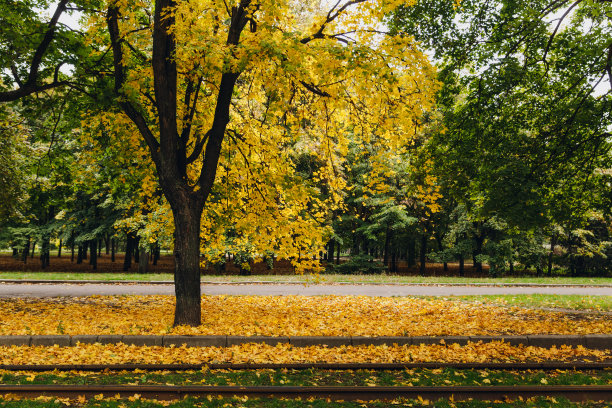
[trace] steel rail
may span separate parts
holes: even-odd
[[[35,372],[50,371],[133,371],[137,370],[156,371],[183,371],[209,369],[214,370],[246,370],[279,369],[304,370],[312,369],[327,370],[375,370],[433,369],[448,368],[454,369],[471,370],[595,370],[612,369],[612,361],[600,362],[591,362],[582,361],[578,362],[537,362],[515,363],[453,363],[435,362],[413,363],[290,363],[286,364],[264,363],[208,363],[196,364],[112,364],[108,365],[92,364],[42,365],[0,365],[0,370],[11,371],[31,371]]]
[[[0,385],[0,395],[9,394],[29,398],[48,396],[75,398],[82,396],[86,398],[97,396],[126,398],[137,394],[143,399],[174,400],[189,396],[199,397],[204,396],[227,396],[306,398],[313,397],[337,400],[387,400],[399,398],[419,398],[437,400],[441,398],[451,398],[458,400],[476,399],[481,400],[498,400],[537,397],[535,396],[564,397],[572,401],[589,401],[612,400],[612,385],[562,386],[447,386],[440,387],[434,386],[307,386],[206,386],[133,385],[98,385],[94,386],[72,385]]]

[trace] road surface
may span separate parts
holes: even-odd
[[[522,294],[594,295],[612,296],[612,287],[549,286],[545,287],[529,287],[513,286],[509,287],[473,286],[422,286],[400,285],[353,285],[349,284],[337,285],[269,284],[203,284],[201,288],[202,294],[211,295],[331,295],[399,296],[421,295],[428,296]],[[174,285],[118,284],[18,284],[0,283],[0,297],[49,297],[103,295],[174,295]]]

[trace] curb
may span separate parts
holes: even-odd
[[[470,343],[502,341],[514,346],[519,345],[549,348],[565,345],[576,347],[580,346],[591,349],[604,350],[608,349],[612,350],[612,335],[606,334],[591,334],[587,335],[535,335],[473,336],[385,336],[377,337],[355,336],[281,336],[277,337],[269,336],[222,336],[154,335],[24,335],[0,336],[0,346],[60,346],[65,347],[74,346],[78,344],[117,344],[122,343],[127,345],[146,346],[179,347],[183,345],[190,347],[227,347],[240,344],[255,343],[274,345],[281,344],[288,344],[295,347],[324,346],[332,347],[349,346],[415,345],[448,344],[466,345]]]
[[[528,283],[485,283],[477,282],[455,283],[392,283],[370,282],[348,282],[318,283],[286,281],[252,281],[230,282],[200,281],[201,285],[317,285],[326,286],[343,285],[366,286],[370,285],[375,286],[447,286],[451,287],[458,286],[502,287],[593,287],[612,288],[612,284],[550,284]],[[74,284],[78,285],[93,284],[111,284],[115,285],[122,284],[130,285],[134,284],[147,285],[174,285],[174,281],[147,281],[125,280],[46,280],[24,279],[0,279],[0,283],[15,284]]]

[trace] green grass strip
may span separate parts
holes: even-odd
[[[352,275],[322,274],[317,276],[307,275],[268,275],[234,276],[205,275],[201,276],[202,281],[226,283],[251,281],[270,282],[318,283],[369,283],[380,284],[391,283],[409,284],[413,283],[426,284],[458,283],[463,284],[477,283],[494,284],[547,284],[562,285],[566,284],[591,285],[612,284],[612,278],[572,277],[530,277],[518,278],[514,277],[490,278],[430,277],[387,275]],[[97,280],[110,281],[114,280],[143,281],[173,281],[173,274],[103,273],[46,272],[45,272],[0,272],[0,279],[66,280]]]
[[[126,372],[104,373],[81,372],[77,374],[52,372],[42,373],[19,373],[5,372],[0,375],[0,382],[9,385],[36,384],[102,385],[111,384],[165,385],[268,386],[395,386],[441,386],[538,385],[604,385],[612,383],[612,370],[584,371],[563,370],[547,371],[540,370],[518,371],[488,370],[461,370],[446,368],[444,369],[417,369],[378,371],[372,370],[361,370],[349,371],[308,369],[310,370],[209,370],[178,372]]]

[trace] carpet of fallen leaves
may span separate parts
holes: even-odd
[[[80,344],[73,347],[34,347],[20,346],[0,347],[0,364],[122,364],[133,363],[162,364],[253,363],[312,363],[317,362],[340,363],[434,362],[471,362],[568,361],[583,360],[600,361],[612,358],[612,350],[592,350],[581,347],[562,346],[549,349],[529,346],[513,346],[503,342],[479,343],[461,346],[457,344],[441,345],[397,346],[344,346],[331,348],[319,346],[303,347],[293,347],[284,343],[274,346],[257,343],[252,343],[228,347],[152,347],[125,345]]]
[[[47,334],[167,334],[301,336],[307,335],[338,336],[496,335],[509,334],[591,334],[612,333],[612,319],[605,315],[589,314],[584,315],[481,304],[438,298],[393,298],[354,296],[202,296],[202,326],[172,328],[174,296],[94,296],[76,298],[18,299],[0,299],[0,335]]]

